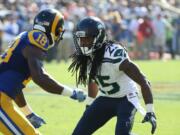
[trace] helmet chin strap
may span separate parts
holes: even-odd
[[[55,37],[53,33],[49,34],[51,35],[52,43],[50,47],[51,48],[55,45],[55,41],[54,37]]]
[[[94,46],[96,42],[96,38],[94,38],[93,44],[91,48],[90,49],[87,47],[80,47],[81,50],[84,55],[88,56],[92,55],[92,54],[94,51]],[[79,41],[79,47],[80,45],[80,39]]]
[[[84,55],[88,56],[92,54],[93,50],[92,48],[90,49],[87,47],[80,47],[81,50]]]

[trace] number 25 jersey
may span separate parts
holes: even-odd
[[[22,33],[18,36],[16,38],[6,51],[0,56],[1,61],[0,66],[0,91],[2,91],[12,98],[16,98],[15,97],[26,85],[31,79],[30,71],[28,65],[26,58],[23,56],[22,51],[26,46],[34,46],[39,48],[43,50],[43,51],[47,51],[49,48],[49,41],[47,37],[43,32],[37,30],[33,30],[31,31]]]
[[[106,45],[104,57],[102,61],[101,71],[96,77],[96,82],[98,83],[99,89],[99,95],[109,97],[115,97],[113,98],[123,97],[130,93],[131,92],[137,92],[137,86],[135,82],[130,78],[122,71],[119,70],[119,67],[124,60],[129,59],[129,57],[127,51],[121,46],[117,44],[112,44],[107,46]]]

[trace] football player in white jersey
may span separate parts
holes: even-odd
[[[77,25],[76,30],[74,34],[74,39],[76,50],[72,56],[73,60],[69,68],[72,73],[76,73],[77,80],[77,84],[88,84],[88,91],[89,101],[91,104],[86,110],[83,115],[73,132],[72,135],[89,135],[93,134],[96,130],[103,126],[108,120],[115,116],[117,117],[116,129],[115,130],[115,135],[131,135],[131,131],[133,124],[135,114],[137,110],[142,111],[137,95],[137,90],[136,83],[140,85],[143,98],[146,105],[146,111],[145,116],[142,122],[150,122],[152,126],[151,134],[153,134],[156,129],[156,119],[153,106],[153,98],[150,83],[144,75],[135,64],[131,61],[125,48],[121,44],[111,41],[107,40],[107,37],[104,23],[100,19],[96,17],[88,17],[81,20]],[[92,101],[96,96],[96,99],[92,102]],[[97,90],[99,92],[97,95]]]

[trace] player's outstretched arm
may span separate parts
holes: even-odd
[[[151,134],[152,133],[153,135],[156,129],[157,124],[156,123],[156,119],[154,111],[153,102],[153,98],[151,90],[151,87],[149,82],[144,75],[139,69],[133,62],[128,60],[127,58],[120,66],[119,69],[123,71],[133,80],[140,85],[143,98],[146,105],[146,110],[147,112],[145,116],[143,122],[142,120],[143,124],[145,122],[150,122],[152,126]]]
[[[28,105],[25,99],[23,92],[21,90],[21,93],[20,93],[16,96],[15,101],[18,106],[23,113],[29,121],[35,128],[39,128],[40,127],[44,124],[46,123],[42,118],[32,111],[31,107]]]
[[[140,85],[144,101],[145,101],[145,104],[153,104],[153,99],[151,89],[150,83],[149,82],[144,75],[139,69],[133,62],[128,60],[127,58],[120,66],[120,70],[124,71],[130,78]]]
[[[68,96],[72,98],[73,99],[80,101],[84,101],[86,97],[86,96],[84,93],[84,92],[70,88],[70,87],[63,85],[59,83],[55,80],[49,75],[46,72],[43,67],[42,61],[46,55],[45,52],[38,48],[32,46],[28,46],[23,49],[23,54],[24,56],[27,60],[31,75],[32,78],[34,82],[46,91],[51,93],[65,95],[63,96]]]

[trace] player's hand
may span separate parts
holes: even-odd
[[[149,122],[150,122],[152,126],[151,133],[154,134],[157,126],[156,117],[154,113],[153,112],[150,112],[146,113],[146,114],[143,120],[142,119],[142,123]]]
[[[72,99],[77,100],[80,102],[82,102],[86,99],[86,95],[83,91],[75,90],[74,89],[73,94],[71,97]]]
[[[44,124],[46,124],[46,122],[39,116],[34,113],[32,113],[26,116],[26,117],[35,128],[39,128],[40,127]]]

